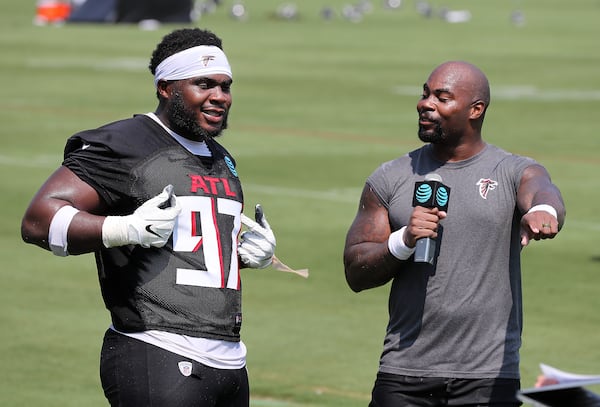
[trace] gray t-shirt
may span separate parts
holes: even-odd
[[[439,252],[435,267],[422,263],[413,263],[412,256],[392,282],[389,301],[390,316],[379,371],[410,376],[465,378],[519,378],[519,350],[521,342],[522,316],[520,261],[519,212],[516,205],[516,196],[523,170],[536,162],[529,158],[510,154],[490,144],[477,155],[461,162],[438,162],[432,155],[429,144],[404,156],[383,164],[366,180],[389,211],[390,226],[396,231],[407,224],[411,213],[415,182],[424,180],[426,173],[437,173],[451,190],[447,218],[441,221],[442,231],[437,243]]]

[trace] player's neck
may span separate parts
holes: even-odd
[[[480,138],[471,142],[456,144],[458,145],[452,145],[432,144],[433,154],[438,161],[445,162],[456,162],[463,161],[472,157],[479,153],[486,147],[486,143]]]

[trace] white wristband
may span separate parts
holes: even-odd
[[[539,204],[541,205],[536,205],[529,209],[527,212],[528,213],[539,211],[544,211],[552,215],[556,218],[558,218],[556,209],[550,205],[546,204]]]
[[[399,230],[391,233],[388,239],[388,249],[392,255],[400,260],[406,260],[415,252],[415,247],[411,248],[406,245],[404,241],[404,233],[407,227],[405,226]]]
[[[67,245],[68,247],[68,240],[67,235],[70,224],[73,218],[79,211],[79,210],[69,205],[67,205],[60,208],[53,217],[50,224],[48,238],[49,247],[53,254],[62,257],[68,256]]]
[[[103,245],[107,248],[122,246],[132,243],[129,240],[127,216],[107,216],[104,221],[102,227],[102,237]]]

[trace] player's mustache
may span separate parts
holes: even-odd
[[[436,119],[431,116],[427,114],[420,114],[419,117],[420,120],[429,121],[427,122],[436,123],[437,125],[438,121]]]

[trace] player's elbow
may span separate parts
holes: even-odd
[[[360,271],[360,267],[356,268],[355,264],[351,261],[345,255],[344,261],[345,275],[346,281],[351,290],[357,293],[367,288],[364,286],[362,274]]]
[[[359,284],[347,278],[347,283],[350,288],[353,292],[358,293],[364,290],[364,288]]]
[[[359,251],[346,251],[344,257],[344,264],[346,281],[351,290],[358,293],[358,292],[381,286],[386,284],[394,277],[398,270],[398,260],[388,261],[384,258],[378,257],[367,256]]]
[[[31,217],[26,215],[22,220],[21,225],[21,237],[24,242],[30,244],[35,244],[43,248],[47,248],[47,227],[42,226],[41,222]]]
[[[368,263],[365,258],[364,254],[357,245],[348,245],[344,248],[343,259],[345,278],[348,285],[351,290],[357,293],[371,287],[368,283],[369,276]]]

